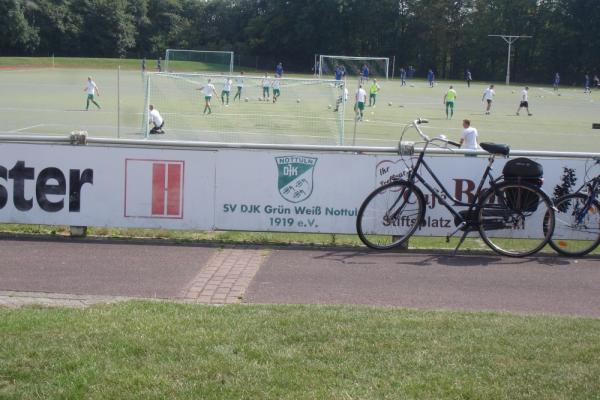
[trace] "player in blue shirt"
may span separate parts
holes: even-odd
[[[591,94],[590,81],[589,74],[585,74],[584,93]]]
[[[369,80],[369,69],[367,65],[365,64],[364,64],[361,70],[361,81],[365,81],[365,82]]]
[[[406,70],[402,67],[400,70],[401,87],[406,85]]]
[[[555,75],[553,85],[554,91],[558,91],[559,86],[560,82],[560,76],[558,72],[556,72]]]
[[[434,79],[435,77],[433,72],[431,69],[428,71],[427,78],[429,85],[429,87],[433,87],[434,85]]]
[[[281,62],[279,62],[276,67],[275,72],[276,77],[280,77],[281,78],[283,74],[283,67]]]
[[[335,80],[337,81],[341,81],[343,76],[343,72],[340,66],[338,65],[336,65],[334,73],[335,73]]]

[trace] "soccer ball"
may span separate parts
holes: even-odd
[[[415,87],[415,85],[413,84],[408,85],[411,87]]]
[[[556,95],[561,96],[561,94],[559,93]]]
[[[331,109],[333,107],[330,105],[328,105],[328,109]]]
[[[262,101],[263,100],[260,96],[258,99],[258,101]]]
[[[297,99],[296,102],[299,103],[300,103],[300,99]]]
[[[515,92],[513,89],[512,91],[511,91],[513,95]]]
[[[389,106],[391,107],[393,105],[392,102],[389,102],[388,105]]]

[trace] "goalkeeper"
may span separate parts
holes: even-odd
[[[379,84],[377,83],[377,79],[373,79],[373,82],[370,87],[369,106],[370,107],[375,107],[376,102],[376,98],[379,91],[381,89]]]

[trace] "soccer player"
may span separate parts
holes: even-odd
[[[277,77],[272,81],[273,97],[273,103],[276,103],[281,94],[280,90],[280,86],[281,82],[279,77]]]
[[[96,84],[92,79],[92,78],[88,76],[87,80],[87,84],[83,91],[87,93],[86,111],[88,111],[90,102],[91,102],[99,109],[101,109],[101,107],[95,100],[95,95],[100,96],[99,90]]]
[[[465,73],[465,79],[468,86],[470,89],[470,85],[472,80],[472,75],[469,69],[467,69]]]
[[[242,101],[241,97],[244,84],[244,72],[242,71],[238,77],[236,79],[236,86],[237,90],[233,100],[234,102],[236,98],[239,98],[240,101]]]
[[[448,90],[445,95],[443,101],[446,107],[446,118],[450,120],[453,116],[454,110],[454,104],[457,97],[457,94],[452,85],[450,85]],[[450,113],[449,115],[449,111],[450,109]]]
[[[400,70],[401,87],[402,86],[406,86],[406,70],[402,67]]]
[[[338,65],[336,65],[334,73],[335,75],[335,80],[337,81],[341,81],[343,76],[343,72],[342,68]]]
[[[556,72],[554,78],[553,86],[554,90],[554,91],[558,91],[559,86],[560,82],[560,76],[558,72]]]
[[[585,79],[584,86],[584,93],[591,94],[590,83],[590,79],[588,74],[585,74],[584,81]]]
[[[228,107],[231,88],[232,86],[232,81],[230,77],[226,77],[223,86],[221,94],[221,98],[222,104],[223,104],[227,107]],[[225,101],[226,98],[226,103]]]
[[[149,124],[153,124],[153,127],[149,133],[152,134],[163,134],[165,133],[163,129],[164,125],[164,120],[157,109],[155,109],[153,105],[149,105]]]
[[[429,85],[429,87],[434,87],[434,82],[435,76],[432,70],[430,69],[427,74],[427,78]]]
[[[461,148],[466,149],[474,150],[478,150],[479,146],[478,141],[478,132],[476,128],[470,126],[471,124],[470,120],[464,118],[463,123],[463,127],[464,129],[460,140]]]
[[[379,90],[381,89],[379,84],[377,83],[377,79],[373,79],[373,82],[370,87],[369,103],[369,107],[375,107],[376,102],[376,98]]]
[[[600,84],[600,77],[599,79],[598,75],[594,75],[593,82],[593,87],[597,89],[599,88]]]
[[[334,112],[338,112],[339,110],[339,106],[343,103],[347,102],[349,93],[347,88],[342,82],[341,86],[343,89],[343,91],[336,101],[336,107],[334,110]]]
[[[145,73],[146,71],[146,60],[144,57],[141,62],[141,65],[142,73]]]
[[[517,117],[519,115],[521,108],[525,108],[529,116],[533,115],[529,112],[528,103],[528,92],[529,88],[525,87],[523,91],[521,93],[521,97],[519,107],[516,113]]]
[[[369,78],[369,69],[367,65],[365,63],[362,67],[361,72],[361,82],[368,82]]]
[[[211,79],[208,79],[207,84],[205,85],[196,90],[201,90],[204,95],[205,101],[205,105],[204,109],[203,114],[207,114],[205,113],[211,114],[212,112],[210,105],[211,100],[213,95],[217,95],[217,93],[215,87],[211,82]]]
[[[160,56],[157,60],[157,68],[158,72],[162,72],[162,67],[161,63],[162,59]]]
[[[495,94],[494,85],[492,84],[485,90],[482,99],[482,103],[484,100],[487,104],[486,105],[486,110],[485,115],[489,115],[493,100]]]
[[[277,77],[281,78],[283,74],[283,69],[282,62],[279,62],[276,67],[275,70],[275,77]]]
[[[269,99],[269,89],[271,85],[271,81],[267,73],[265,73],[262,82],[262,92],[263,100],[265,100],[265,101]]]
[[[364,111],[367,94],[365,90],[363,89],[363,85],[361,84],[360,83],[358,91],[357,89],[355,100],[356,100],[355,110],[356,114],[356,118],[359,122],[363,120],[363,113]]]

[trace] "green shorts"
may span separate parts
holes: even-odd
[[[212,96],[205,96],[205,101],[209,102],[211,100]]]
[[[447,101],[446,103],[446,107],[453,108],[454,108],[454,101]]]
[[[94,94],[88,94],[87,97],[88,100],[94,100]]]
[[[230,91],[224,90],[223,90],[221,94],[224,95],[229,95],[230,93]]]
[[[273,94],[276,96],[280,96],[280,89],[273,89]]]
[[[363,111],[365,107],[365,103],[363,102],[358,102],[357,104],[357,108],[361,111]]]
[[[377,95],[376,93],[371,93],[370,96],[370,98],[375,99]]]

